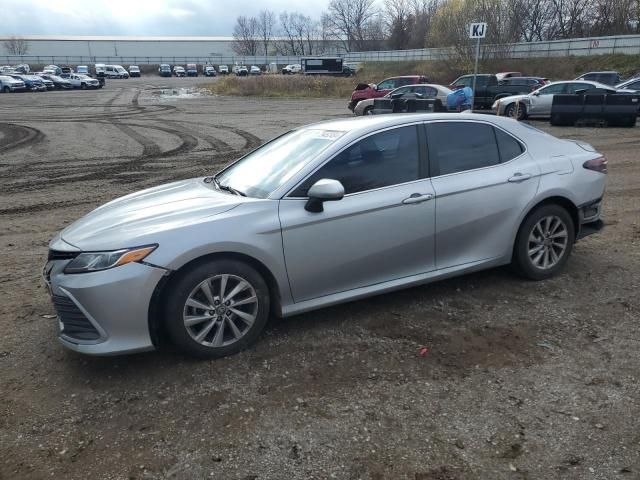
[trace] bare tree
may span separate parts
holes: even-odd
[[[253,17],[239,16],[236,21],[236,25],[234,26],[232,48],[236,53],[240,55],[255,56],[259,45],[258,25],[258,21]]]
[[[427,36],[441,1],[439,0],[411,0],[411,7],[413,11],[414,20],[408,48],[423,48],[426,44]]]
[[[371,39],[367,36],[372,33],[371,24],[375,19],[378,12],[374,0],[332,0],[329,5],[328,16],[334,35],[341,40],[346,51],[360,50],[364,50],[368,49],[367,41]]]
[[[14,36],[3,42],[3,46],[8,55],[26,55],[29,51],[30,47],[29,42],[22,38],[16,37]]]
[[[388,34],[387,43],[391,49],[404,49],[408,48],[415,20],[410,4],[409,0],[390,0],[386,3],[385,12],[386,26]]]
[[[276,23],[276,16],[274,12],[267,10],[262,10],[259,15],[257,20],[258,24],[258,30],[264,49],[264,53],[267,57],[269,46],[273,37],[273,33]]]

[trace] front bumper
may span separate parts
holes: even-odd
[[[154,348],[150,335],[148,314],[150,302],[154,291],[160,280],[167,271],[161,268],[141,263],[133,263],[103,271],[79,274],[64,274],[64,268],[70,260],[50,260],[45,267],[43,274],[56,308],[60,330],[59,339],[64,346],[75,351],[92,355],[106,355],[128,353],[150,350]]]

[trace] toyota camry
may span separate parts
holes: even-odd
[[[269,316],[289,316],[352,300],[506,264],[528,279],[543,280],[559,273],[568,260],[575,241],[598,230],[608,161],[587,143],[559,139],[513,119],[470,114],[406,114],[334,120],[296,128],[262,145],[216,174],[158,186],[110,201],[64,229],[52,240],[44,274],[58,317],[60,342],[68,348],[88,354],[111,354],[149,350],[170,343],[194,357],[220,357],[240,351],[257,339]]]

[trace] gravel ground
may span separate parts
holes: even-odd
[[[586,479],[640,479],[640,326],[640,192],[639,129],[551,128],[543,121],[535,124],[556,135],[588,140],[609,157],[610,167],[602,233],[579,242],[563,275],[537,284],[522,280],[501,268],[282,320],[272,319],[260,342],[248,351],[220,361],[195,361],[167,351],[121,357],[91,358],[65,351],[55,340],[57,325],[40,277],[49,239],[62,227],[107,200],[151,185],[210,173],[248,149],[293,126],[348,114],[345,100],[272,100],[186,95],[178,89],[204,80],[148,78],[109,82],[105,90],[0,95],[0,295],[0,478],[129,479],[409,479],[413,480]]]

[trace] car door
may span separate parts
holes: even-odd
[[[279,210],[286,267],[294,299],[298,302],[381,283],[430,271],[434,269],[434,192],[426,171],[418,140],[419,130],[418,124],[389,129],[369,135],[352,144],[320,167],[280,202]],[[323,178],[340,180],[345,188],[345,196],[340,201],[324,202],[324,211],[316,213],[305,211],[306,191],[318,180]]]
[[[528,110],[528,115],[546,116],[550,116],[554,95],[566,93],[567,83],[559,83],[557,84],[553,84],[539,89],[535,92],[529,95],[530,103]]]
[[[538,187],[540,172],[538,165],[527,152],[523,143],[505,131],[487,122],[475,121],[447,121],[428,122],[426,126],[430,173],[435,194],[436,214],[436,268],[442,269],[494,259],[510,254],[512,248],[513,234],[522,213],[534,196]]]

